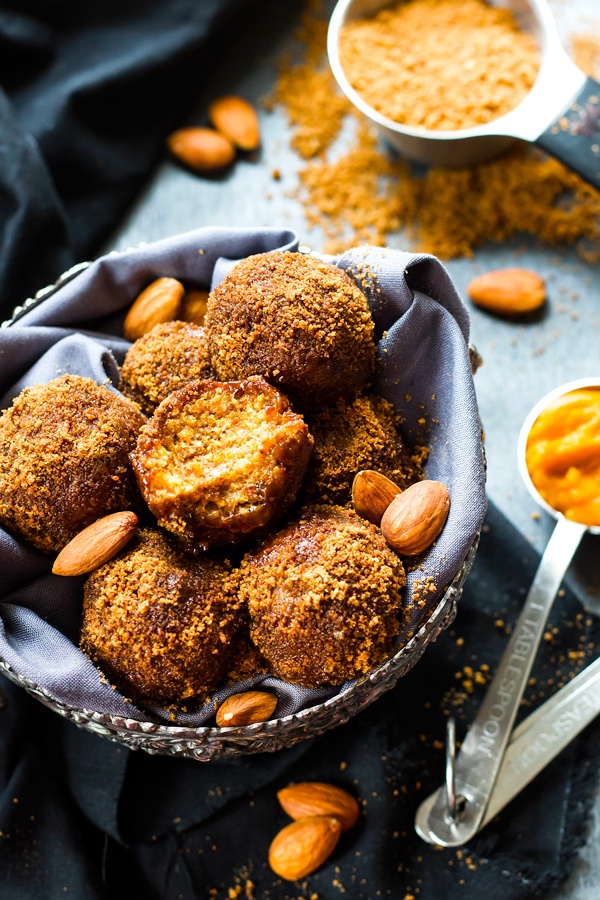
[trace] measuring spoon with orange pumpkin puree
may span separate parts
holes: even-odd
[[[449,847],[462,845],[471,839],[488,819],[486,812],[511,734],[515,718],[554,599],[573,556],[586,532],[600,534],[600,378],[570,382],[549,393],[533,408],[522,427],[518,443],[519,465],[526,485],[537,502],[557,521],[508,644],[482,704],[454,762],[451,791],[444,785],[419,806],[415,823],[417,831],[427,842]]]

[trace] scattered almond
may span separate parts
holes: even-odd
[[[378,526],[385,511],[391,502],[401,491],[397,485],[384,475],[374,470],[361,470],[354,478],[352,486],[352,497],[355,509],[358,514]]]
[[[136,532],[138,521],[137,515],[129,510],[110,514],[98,520],[77,534],[60,552],[54,562],[52,572],[57,575],[70,576],[86,574],[95,570],[111,559],[123,548]]]
[[[467,287],[467,293],[474,304],[491,312],[507,315],[525,315],[538,309],[544,304],[546,297],[545,283],[539,275],[532,271],[519,268],[508,268],[488,272],[473,279]]]
[[[275,837],[269,849],[269,863],[273,871],[282,878],[289,881],[296,881],[308,875],[320,867],[332,853],[338,842],[342,829],[339,819],[329,816],[311,816],[299,819],[282,829]]]
[[[209,128],[201,127],[189,127],[174,132],[167,138],[167,144],[172,154],[181,162],[198,172],[205,174],[217,173],[228,167],[235,160],[235,148],[231,140],[221,133]]]
[[[286,813],[296,820],[302,818],[310,816],[331,816],[338,819],[344,832],[352,828],[357,822],[359,815],[359,807],[355,798],[345,790],[327,783],[315,782],[306,782],[292,785],[282,789],[277,794],[280,803]]]
[[[198,325],[203,325],[207,307],[207,303],[209,295],[209,291],[198,289],[186,291],[184,296],[179,318],[184,321]]]
[[[426,480],[413,484],[395,498],[388,507],[381,520],[381,530],[391,548],[401,555],[411,556],[421,553],[437,538],[444,526],[449,512],[450,500],[448,491],[445,485],[438,481]]]
[[[156,280],[140,293],[133,303],[125,319],[123,329],[124,337],[133,342],[148,332],[156,325],[174,320],[178,317],[184,292],[184,286],[176,279],[165,276]]]
[[[237,96],[224,96],[212,102],[208,111],[209,119],[216,129],[223,134],[235,145],[245,151],[251,151],[257,149],[260,144],[260,128],[257,114],[253,106],[245,100]]]
[[[217,711],[216,716],[216,722],[219,727],[230,726],[240,726],[247,725],[268,720],[274,712],[277,705],[278,699],[274,694],[268,692],[254,691],[249,691],[231,695],[225,699]]]

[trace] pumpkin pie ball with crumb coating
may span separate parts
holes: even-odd
[[[306,687],[335,686],[367,674],[391,654],[403,614],[400,593],[405,581],[403,563],[387,545],[378,528],[349,510],[334,506],[317,506],[307,510],[301,517],[271,537],[258,549],[244,556],[240,570],[240,598],[249,605],[251,638],[269,663],[274,674],[289,682]]]
[[[213,374],[210,364],[206,334],[203,327],[181,321],[174,321],[157,325],[133,343],[126,355],[121,369],[119,388],[124,395],[138,403],[145,415],[151,416],[156,408],[168,395],[191,381],[211,378]]]
[[[241,611],[235,588],[235,579],[227,562],[214,558],[192,559],[174,548],[164,533],[142,528],[121,553],[89,576],[85,584],[80,648],[127,698],[139,701],[180,704],[191,699],[201,700],[223,680],[240,641],[247,635],[246,617]]]
[[[75,375],[64,375],[49,382],[24,389],[0,418],[0,523],[10,532],[46,552],[58,552],[81,530],[108,513],[142,506],[129,457],[145,419],[136,404],[90,379]]]
[[[292,506],[299,491],[311,451],[313,442],[303,417],[294,411],[286,397],[260,377],[231,382],[195,381],[169,395],[141,431],[131,459],[143,497],[160,525],[176,536],[188,552],[194,553],[212,546],[238,543],[249,535],[265,533]]]
[[[399,430],[401,419],[390,402],[376,394],[363,394],[351,403],[340,400],[333,406],[307,416],[307,423],[315,442],[303,486],[301,502],[324,502],[342,505],[350,502],[353,478],[361,469],[373,469],[388,477],[403,490],[423,476],[423,465],[426,454],[425,448],[410,449],[404,441]]]
[[[351,400],[364,388],[372,375],[374,364],[374,325],[366,297],[343,270],[308,255],[294,252],[274,251],[251,256],[237,263],[209,296],[205,321],[212,364],[216,374],[222,380],[239,379],[258,374],[284,392],[300,410],[319,409],[332,404],[339,397]]]

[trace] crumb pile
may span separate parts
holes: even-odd
[[[346,76],[357,93],[374,109],[387,118],[412,127],[437,130],[452,130],[475,127],[507,113],[519,104],[533,85],[539,68],[539,51],[532,37],[519,29],[509,10],[492,6],[481,0],[410,0],[382,10],[372,17],[353,20],[343,27],[340,38],[340,60]]]
[[[193,560],[174,549],[161,533],[143,530],[121,554],[89,576],[85,585],[81,648],[129,698],[177,703],[193,696],[197,699],[220,683],[226,673],[243,622],[228,565],[213,558]]]
[[[343,271],[306,254],[274,251],[249,257],[236,265],[210,295],[205,322],[212,364],[218,377],[224,380],[260,375],[285,392],[300,409],[318,409],[328,405],[337,397],[352,399],[365,387],[374,367],[374,326],[366,297]]]
[[[105,514],[139,505],[140,500],[128,455],[135,445],[137,435],[145,420],[137,405],[89,379],[74,375],[64,375],[47,383],[24,389],[0,418],[0,522],[11,532],[26,539],[39,549],[48,552],[59,551],[81,530]]]
[[[336,253],[362,242],[386,246],[395,232],[402,231],[403,244],[409,243],[415,251],[429,252],[443,259],[472,255],[473,249],[487,241],[504,241],[518,234],[530,234],[550,245],[575,245],[582,258],[594,263],[600,258],[600,193],[554,159],[528,147],[519,146],[495,160],[477,166],[454,169],[431,168],[420,174],[382,147],[375,134],[362,117],[356,117],[355,137],[340,152],[334,145],[346,116],[354,116],[352,105],[341,96],[327,63],[326,52],[327,19],[318,0],[309,3],[297,36],[305,58],[299,63],[283,60],[275,92],[269,102],[279,104],[285,111],[292,127],[292,144],[303,161],[299,174],[299,194],[309,226],[323,229],[326,252]],[[574,48],[579,64],[598,66],[597,42],[579,40]],[[305,68],[308,60],[320,76],[312,82],[305,81]],[[315,115],[315,109],[331,109],[331,115]]]
[[[205,331],[203,327],[181,321],[173,321],[157,325],[134,343],[127,353],[121,369],[119,388],[123,394],[138,403],[145,414],[150,416],[162,400],[175,390],[193,380],[207,379],[212,376]]]
[[[401,560],[390,549],[378,529],[349,510],[339,507],[318,506],[266,541],[263,547],[245,557],[241,565],[240,596],[247,603],[250,614],[252,639],[279,677],[306,687],[342,682],[368,673],[392,652],[393,640],[399,631],[400,591],[406,580]]]
[[[328,25],[328,18],[322,14],[321,0],[308,0],[304,17],[298,35],[304,50],[304,60],[295,64],[289,55],[282,59],[279,70],[277,83],[272,96],[265,101],[267,108],[282,104],[293,128],[291,146],[304,160],[323,155],[338,135],[348,111],[348,103],[345,97],[335,89],[335,84],[325,53]]]

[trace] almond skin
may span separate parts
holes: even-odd
[[[179,318],[183,321],[202,326],[204,324],[204,320],[207,308],[207,303],[209,295],[209,291],[198,289],[193,289],[185,292]]]
[[[216,722],[219,727],[230,726],[240,726],[252,724],[268,720],[274,712],[277,705],[278,699],[274,694],[268,692],[254,691],[249,691],[230,695],[220,706],[216,714]]]
[[[352,488],[352,497],[355,509],[358,514],[379,527],[384,512],[392,501],[402,491],[397,485],[384,475],[374,470],[361,470],[354,478]]]
[[[245,100],[237,96],[224,96],[212,102],[208,111],[209,119],[216,129],[223,134],[236,146],[242,150],[249,151],[257,149],[260,144],[260,128],[257,114],[253,106]]]
[[[544,304],[546,297],[545,282],[536,272],[520,268],[509,268],[487,272],[473,279],[467,287],[467,293],[474,304],[491,312],[510,316],[525,315],[537,310]]]
[[[274,872],[282,878],[289,881],[299,880],[319,868],[331,854],[337,845],[342,830],[340,822],[336,818],[328,816],[312,816],[299,819],[282,829],[275,837],[269,849],[269,864]]]
[[[417,555],[427,549],[442,531],[448,515],[450,504],[449,494],[445,485],[437,481],[423,480],[412,485],[396,497],[388,507],[381,520],[381,530],[391,548],[400,555],[409,556]]]
[[[98,520],[77,534],[61,551],[55,560],[52,569],[53,574],[65,576],[72,576],[86,574],[95,570],[114,557],[127,543],[137,531],[138,516],[129,510],[110,514]]]
[[[277,793],[278,800],[286,813],[295,820],[310,816],[332,816],[340,822],[343,832],[347,831],[355,825],[359,816],[359,805],[355,798],[343,789],[326,783],[316,782],[306,782],[288,786]]]
[[[236,154],[234,144],[225,135],[210,128],[198,127],[191,127],[178,130],[170,135],[167,140],[168,147],[172,154],[181,162],[195,171],[204,174],[215,174],[224,170],[234,161]]]
[[[168,277],[162,277],[153,282],[139,294],[133,303],[124,321],[123,330],[124,337],[128,340],[135,341],[151,330],[156,325],[172,321],[178,317],[183,297],[185,292],[182,284],[176,279]]]

